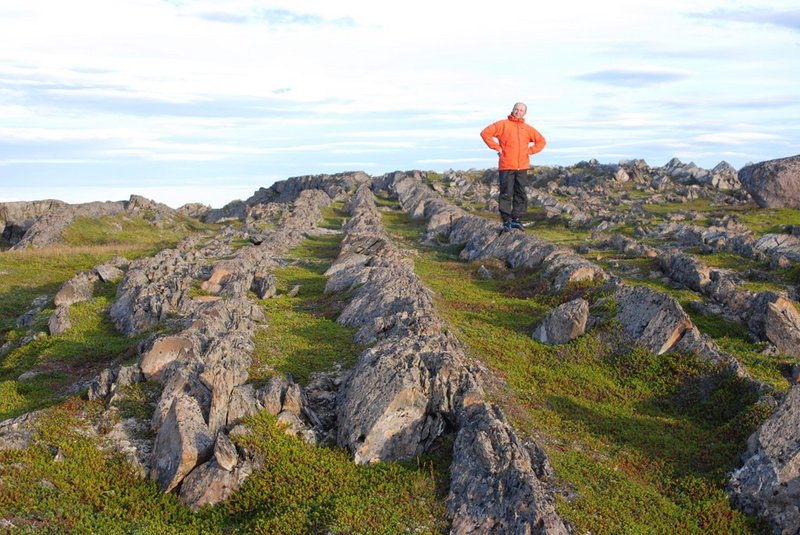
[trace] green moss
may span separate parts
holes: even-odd
[[[397,533],[410,532],[437,533],[446,531],[447,526],[444,522],[444,494],[437,489],[447,488],[446,468],[429,458],[407,463],[382,463],[371,466],[356,466],[345,451],[309,447],[297,439],[283,434],[270,415],[262,413],[248,421],[253,434],[236,439],[240,444],[252,449],[264,459],[264,470],[247,481],[243,489],[231,501],[227,508],[237,512],[235,522],[243,532],[298,533]]]

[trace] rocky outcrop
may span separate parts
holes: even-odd
[[[447,430],[456,434],[448,512],[452,522],[451,533],[517,532],[568,533],[567,526],[554,510],[552,491],[534,469],[542,464],[536,453],[542,453],[519,440],[499,409],[486,403],[483,389],[459,342],[444,331],[443,324],[433,306],[430,295],[413,272],[411,264],[385,235],[371,192],[362,185],[351,204],[352,219],[348,222],[338,259],[329,269],[329,291],[356,290],[338,321],[358,328],[358,339],[377,342],[362,354],[343,381],[337,402],[338,443],[351,449],[357,462],[365,463],[383,460],[406,459],[423,453]]]
[[[800,208],[800,155],[785,158],[766,161],[744,167],[739,172],[738,177],[744,187],[761,207],[768,208]]]
[[[299,196],[300,192],[306,190],[317,190],[326,194],[331,199],[342,199],[353,193],[360,184],[368,183],[372,180],[370,176],[362,172],[348,172],[329,175],[314,175],[294,177],[276,182],[268,188],[261,188],[245,201],[235,201],[220,209],[209,210],[203,217],[204,221],[214,223],[229,220],[245,220],[254,206],[263,205],[270,203],[285,203],[290,202]]]
[[[728,490],[736,506],[745,512],[767,518],[775,533],[786,534],[800,532],[800,510],[797,505],[800,501],[800,425],[800,385],[795,385],[788,392],[776,410],[749,439],[743,466],[732,473],[728,486]]]
[[[270,405],[281,420],[291,423],[291,431],[313,442],[317,440],[317,434],[309,429],[319,422],[298,384],[284,381],[276,396],[274,381],[262,393],[247,383],[255,329],[265,321],[263,309],[247,296],[257,280],[267,279],[271,269],[278,265],[277,258],[315,232],[322,208],[332,201],[323,191],[300,188],[290,210],[279,211],[283,216],[278,227],[263,234],[259,244],[236,249],[230,243],[242,235],[224,230],[216,237],[205,241],[185,240],[177,248],[163,251],[154,257],[132,262],[118,288],[118,299],[111,308],[111,316],[120,330],[128,334],[139,333],[151,326],[169,320],[175,328],[172,334],[152,339],[143,345],[141,361],[135,366],[139,379],[160,383],[160,395],[155,402],[150,427],[155,433],[150,458],[139,462],[164,493],[179,488],[181,500],[194,509],[227,498],[253,471],[253,460],[235,450],[226,434],[244,418],[264,409],[261,399],[276,398]],[[105,370],[90,388],[89,396],[113,404],[119,400],[126,379],[120,370]],[[211,295],[197,296],[191,291],[199,286]],[[116,449],[137,448],[128,439]],[[328,430],[319,430],[320,437]],[[134,457],[142,458],[141,450]]]
[[[106,202],[95,202],[71,205],[60,201],[35,201],[28,203],[0,203],[0,223],[4,228],[3,234],[12,244],[14,249],[35,248],[48,246],[60,242],[63,231],[78,218],[97,218],[122,214],[143,216],[157,226],[162,225],[164,220],[174,217],[175,211],[167,206],[133,194],[128,201]]]

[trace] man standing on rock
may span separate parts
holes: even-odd
[[[487,146],[496,151],[499,157],[499,211],[503,221],[501,232],[524,228],[518,218],[527,211],[527,173],[530,166],[530,156],[543,150],[546,144],[545,138],[533,127],[525,123],[524,118],[527,111],[526,103],[517,102],[508,118],[488,125],[480,134]]]

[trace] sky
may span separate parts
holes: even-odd
[[[570,165],[593,158],[605,164],[640,158],[657,167],[676,157],[708,169],[725,160],[739,170],[744,164],[800,154],[800,4],[795,0],[632,0],[525,2],[306,0],[0,0],[0,201],[58,199],[72,203],[127,200],[133,193],[176,207],[195,201],[217,208],[288,177],[360,170],[375,176],[398,170],[490,169],[497,165],[496,155],[478,137],[484,126],[506,117],[517,100],[528,104],[527,122],[544,134],[548,147],[532,158],[532,165]]]

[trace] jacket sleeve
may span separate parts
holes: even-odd
[[[498,127],[498,123],[493,123],[488,126],[481,131],[480,135],[481,137],[488,147],[496,151],[500,151],[501,147],[494,138],[497,137],[498,132],[497,131]]]
[[[528,152],[531,155],[535,154],[542,151],[545,147],[546,143],[545,139],[539,131],[532,127],[530,127],[531,133],[531,140],[529,140],[535,144],[529,147]]]

